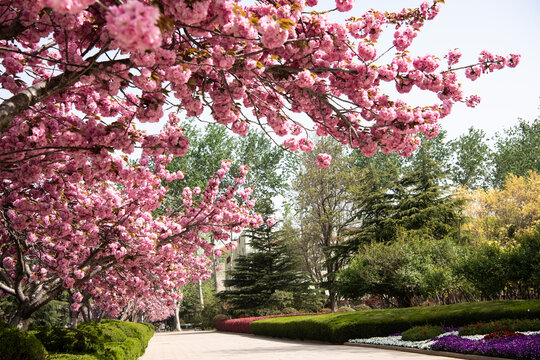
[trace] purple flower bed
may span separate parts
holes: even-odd
[[[435,350],[462,353],[469,353],[488,356],[505,357],[526,360],[540,359],[540,334],[534,334],[536,335],[506,337],[487,340],[474,340],[462,338],[456,335],[450,335],[439,338],[436,342],[431,345],[431,349]]]

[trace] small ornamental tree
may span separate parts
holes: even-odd
[[[125,294],[152,288],[166,296],[190,272],[205,274],[206,260],[194,256],[197,245],[209,249],[199,237],[198,232],[215,232],[218,239],[226,236],[223,231],[259,223],[259,219],[234,200],[235,186],[218,196],[216,187],[227,169],[222,167],[200,195],[200,203],[191,203],[192,190],[185,192],[186,204],[169,216],[153,219],[150,214],[158,205],[166,190],[160,185],[181,175],[168,173],[164,167],[171,157],[185,154],[188,144],[176,116],[171,115],[163,131],[153,136],[136,128],[139,122],[157,122],[172,109],[198,118],[207,107],[215,121],[244,136],[251,122],[286,138],[283,145],[291,150],[310,150],[313,145],[290,113],[306,113],[313,122],[303,131],[314,130],[318,136],[330,135],[370,156],[379,149],[407,156],[418,146],[418,131],[431,138],[438,133],[437,120],[448,115],[454,103],[464,101],[472,107],[480,99],[475,96],[465,98],[458,83],[458,69],[473,81],[484,73],[519,64],[519,54],[502,57],[483,50],[477,64],[457,66],[461,54],[454,49],[446,55],[448,67],[433,55],[414,56],[406,51],[425,22],[437,16],[440,0],[394,14],[372,10],[345,23],[332,23],[325,14],[309,12],[317,0],[265,0],[249,6],[230,0],[0,0],[0,46],[2,98],[0,105],[0,257],[0,291],[17,297],[21,304],[14,321],[23,327],[33,311],[64,289],[84,288],[109,306],[126,298],[106,295],[125,287]],[[437,94],[441,102],[415,108],[382,92],[380,82],[395,82],[398,93],[408,92],[414,87]],[[394,56],[384,62],[385,49],[376,49],[375,42],[384,28],[394,28]],[[142,148],[142,166],[153,156],[154,171],[127,165],[118,153],[132,154],[135,148]],[[337,11],[350,11],[354,0],[338,0]],[[322,154],[317,164],[328,167],[330,158]]]

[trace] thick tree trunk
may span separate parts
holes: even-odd
[[[32,309],[25,304],[20,303],[18,309],[10,320],[10,324],[22,330],[28,330],[29,325],[31,316],[36,309]]]

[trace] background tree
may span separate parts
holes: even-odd
[[[470,198],[465,212],[470,217],[470,221],[465,227],[477,237],[498,242],[502,244],[510,242],[520,235],[532,232],[540,221],[540,175],[530,170],[526,176],[517,176],[510,174],[501,189],[491,189],[485,190],[479,189],[470,193]]]
[[[253,209],[263,214],[265,218],[271,217],[275,210],[273,204],[274,198],[288,187],[287,182],[291,172],[292,157],[290,153],[273,145],[272,141],[264,134],[253,130],[244,137],[236,137],[231,135],[226,128],[217,124],[210,124],[201,130],[194,121],[184,124],[187,134],[190,138],[190,147],[185,156],[174,158],[168,166],[171,171],[182,171],[186,174],[183,179],[174,181],[168,184],[169,191],[164,199],[163,206],[167,208],[182,205],[184,188],[194,189],[203,186],[204,180],[213,173],[213,169],[221,163],[222,159],[234,159],[233,166],[249,166],[250,171],[243,185],[250,190],[244,194],[250,194],[256,201]],[[199,290],[196,294],[191,287],[182,287],[190,292],[189,301],[182,301],[180,305],[183,309],[179,315],[186,316],[192,320],[203,321],[207,326],[212,317],[212,313],[217,314],[216,285],[211,291],[203,286],[201,280],[197,281]],[[192,301],[194,296],[200,294],[210,302],[210,307],[200,305],[201,301],[208,302],[198,298],[199,303]],[[214,284],[216,284],[216,266],[217,258],[213,257],[213,267]],[[251,239],[254,233],[250,232],[245,236]],[[212,244],[216,241],[211,237],[207,239]]]
[[[315,151],[332,155],[332,165],[325,169],[321,169],[316,165],[317,159],[313,153],[306,153],[302,159],[302,165],[293,184],[293,188],[296,193],[297,216],[301,232],[299,241],[311,244],[307,248],[319,255],[319,262],[323,264],[321,274],[323,278],[321,286],[328,291],[330,304],[333,311],[337,310],[337,296],[335,288],[336,273],[344,266],[346,259],[342,254],[339,246],[345,239],[346,232],[350,227],[355,225],[354,192],[355,183],[358,179],[358,169],[354,166],[353,159],[333,140],[329,138],[319,141],[316,145]]]
[[[347,231],[347,240],[340,246],[345,254],[349,256],[354,256],[363,244],[374,242],[387,242],[395,239],[399,230],[399,225],[394,217],[396,210],[396,204],[397,200],[395,196],[394,189],[398,175],[398,170],[390,159],[386,161],[382,160],[382,164],[387,164],[381,166],[381,161],[374,161],[360,171],[360,175],[354,187],[354,207],[356,220],[359,225]]]
[[[444,184],[445,177],[435,160],[429,157],[429,153],[422,146],[416,155],[410,170],[405,172],[397,182],[394,191],[396,202],[396,211],[392,216],[398,225],[409,231],[414,230],[428,233],[435,238],[441,239],[458,228],[460,219],[459,210],[462,205],[459,201],[453,198],[452,194]]]
[[[475,189],[479,187],[486,187],[490,183],[490,179],[492,152],[489,146],[486,142],[486,136],[484,131],[470,127],[467,134],[461,135],[458,139],[451,141],[449,144],[453,152],[453,160],[450,172],[450,178],[453,184],[457,186],[466,187],[470,189]]]
[[[502,187],[505,182],[508,175],[511,174],[518,176],[526,176],[530,169],[540,174],[540,117],[529,123],[526,121],[522,120],[515,126],[502,133],[497,134],[495,141],[495,149],[493,161],[494,167],[494,172],[492,176],[492,182],[493,186],[498,188]]]

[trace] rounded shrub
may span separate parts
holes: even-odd
[[[280,312],[283,314],[297,314],[298,312],[298,310],[292,307],[286,307]]]
[[[353,312],[355,311],[355,309],[345,306],[341,306],[343,307],[339,307],[337,311],[338,313]]]
[[[82,323],[78,324],[77,329],[84,331],[93,335],[97,337],[99,342],[122,342],[127,339],[127,335],[119,328],[115,325],[104,321],[100,323]]]
[[[402,333],[402,340],[409,341],[418,341],[427,340],[436,337],[444,332],[442,326],[426,325],[418,326],[413,327],[406,331]]]
[[[57,327],[38,327],[33,331],[34,335],[38,338],[48,352],[57,353],[95,353],[98,349],[98,338],[94,335],[82,330]]]
[[[0,327],[0,360],[45,360],[47,353],[44,347],[38,339],[33,334],[10,327]]]
[[[215,325],[217,322],[224,321],[229,319],[229,316],[228,316],[224,314],[218,314],[214,316],[213,321]]]
[[[356,311],[364,311],[371,310],[373,309],[369,306],[365,304],[361,304],[353,306],[353,309]]]
[[[332,309],[328,308],[324,308],[319,312],[324,313],[331,313],[332,311]]]

